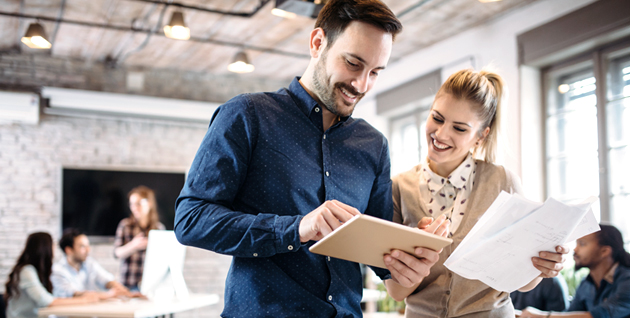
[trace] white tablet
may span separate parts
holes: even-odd
[[[452,243],[451,239],[428,233],[422,230],[367,215],[359,214],[347,222],[309,248],[311,252],[382,268],[386,268],[382,257],[393,249],[401,250],[413,255],[415,247],[423,247],[438,250]]]

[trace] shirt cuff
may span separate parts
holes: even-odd
[[[303,217],[301,214],[297,216],[277,216],[274,227],[275,229],[276,245],[275,243],[276,253],[296,252],[301,246],[299,231],[299,225]]]

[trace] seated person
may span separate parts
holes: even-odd
[[[509,295],[512,301],[515,309],[521,310],[527,307],[534,307],[541,310],[548,311],[566,311],[569,306],[568,293],[568,288],[565,279],[559,275],[551,278],[545,278],[533,289],[527,292],[514,291]]]
[[[87,236],[76,229],[70,228],[65,230],[59,242],[60,247],[66,256],[53,265],[51,280],[53,285],[53,295],[57,297],[69,297],[82,295],[88,293],[92,293],[99,296],[100,299],[104,299],[119,296],[133,297],[132,293],[120,283],[114,280],[114,276],[99,265],[93,258],[89,257],[90,249],[90,244]]]
[[[539,311],[534,308],[528,308],[522,311],[521,317],[574,317],[597,318],[601,317],[620,318],[630,317],[630,255],[624,248],[624,242],[620,231],[612,225],[600,225],[601,230],[578,239],[574,254],[576,270],[586,266],[591,271],[578,287],[574,298],[567,312],[560,313]]]
[[[52,294],[52,284],[50,278],[52,268],[53,250],[52,238],[48,233],[42,232],[37,232],[28,236],[25,246],[16,263],[9,275],[8,280],[5,286],[5,297],[7,305],[6,314],[7,318],[37,318],[39,308],[54,306],[82,304],[97,302],[100,299],[95,295],[89,294],[68,298],[55,298]]]

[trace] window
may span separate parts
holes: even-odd
[[[597,215],[601,215],[601,220],[611,222],[622,231],[625,239],[630,238],[630,157],[629,153],[630,131],[630,44],[625,44],[607,48],[596,49],[581,59],[551,67],[544,71],[545,92],[546,168],[547,195],[568,203],[583,199],[591,195],[599,197],[601,205],[593,207]]]
[[[392,176],[399,174],[412,168],[426,158],[427,152],[427,144],[425,136],[426,119],[429,113],[428,107],[414,111],[413,113],[390,119],[391,138],[390,143],[390,153],[392,165],[391,170]]]

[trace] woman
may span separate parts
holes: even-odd
[[[426,227],[428,218],[437,218],[438,225],[445,218],[450,221],[450,230],[438,233],[453,239],[453,243],[441,251],[439,259],[426,275],[418,275],[415,281],[404,281],[398,278],[404,270],[404,258],[396,258],[396,266],[389,266],[393,279],[386,280],[386,286],[391,296],[398,300],[406,299],[406,317],[514,317],[514,311],[508,293],[495,290],[477,280],[468,280],[448,270],[443,264],[502,190],[511,193],[522,193],[518,178],[505,168],[493,164],[496,151],[501,105],[504,88],[502,79],[496,74],[484,71],[462,70],[450,76],[437,93],[426,126],[426,136],[429,147],[427,160],[410,170],[393,178],[394,221],[411,226]],[[519,290],[525,291],[532,289],[544,277],[556,276],[562,268],[562,254],[569,250],[558,246],[557,253],[541,252],[539,257],[532,258],[533,265],[541,271],[541,276]],[[483,160],[474,159],[481,156]],[[440,229],[444,227],[431,226]]]
[[[165,228],[163,224],[159,222],[156,200],[153,190],[145,186],[138,186],[130,191],[128,195],[129,201],[129,205],[132,215],[122,220],[117,227],[114,253],[116,258],[121,259],[120,272],[120,276],[123,284],[132,291],[137,291],[139,283],[142,277],[142,273],[147,243],[148,231],[155,229],[164,230]]]
[[[52,284],[50,278],[52,269],[53,249],[53,242],[51,237],[48,233],[40,232],[36,232],[28,236],[25,247],[18,260],[9,275],[9,278],[5,286],[5,298],[7,305],[6,314],[8,318],[27,317],[37,317],[38,308],[51,306],[81,304],[96,302],[99,300],[99,296],[94,294],[87,294],[82,296],[69,298],[54,298],[52,294]]]

